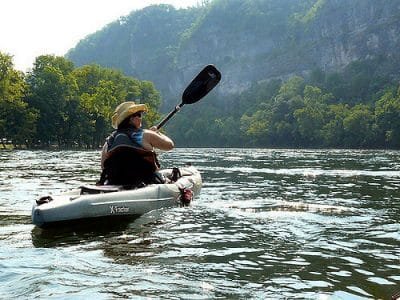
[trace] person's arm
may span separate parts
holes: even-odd
[[[154,125],[150,130],[144,130],[143,139],[143,145],[146,149],[151,150],[153,149],[151,148],[157,148],[161,150],[168,151],[173,149],[174,147],[174,142],[167,136],[158,131]]]

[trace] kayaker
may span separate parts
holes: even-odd
[[[154,151],[155,148],[166,151],[174,149],[174,142],[167,136],[158,131],[155,125],[149,129],[142,129],[142,119],[144,115],[148,110],[146,104],[137,104],[132,101],[127,101],[117,106],[112,116],[112,127],[116,130],[107,138],[103,147],[101,159],[102,175],[99,184],[130,185],[134,185],[154,183],[163,183],[163,179],[157,173],[159,166],[156,155]]]

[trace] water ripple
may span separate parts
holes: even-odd
[[[98,180],[100,151],[0,151],[0,289],[4,298],[119,298],[210,299],[218,298],[251,299],[299,298],[304,299],[355,299],[388,298],[400,289],[400,226],[400,151],[304,150],[278,149],[178,149],[170,153],[161,153],[163,167],[181,166],[190,161],[202,171],[204,185],[200,197],[189,207],[155,211],[130,222],[115,224],[102,224],[86,228],[67,228],[56,230],[41,230],[31,226],[30,211],[33,200],[45,193],[55,193]]]

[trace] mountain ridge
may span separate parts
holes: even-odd
[[[384,57],[393,77],[399,75],[394,66],[399,67],[397,49],[400,45],[400,2],[396,0],[381,2],[370,0],[283,0],[278,2],[271,0],[214,0],[204,5],[186,9],[176,9],[169,5],[151,6],[121,18],[79,42],[77,46],[69,51],[66,56],[78,66],[90,63],[120,69],[126,74],[140,79],[153,81],[162,94],[166,104],[174,102],[186,85],[205,64],[215,64],[223,75],[223,80],[216,91],[221,98],[239,94],[251,87],[254,83],[277,78],[284,79],[296,75],[305,75],[316,69],[332,72],[340,71],[353,62]]]

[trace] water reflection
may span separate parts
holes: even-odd
[[[120,234],[125,230],[134,219],[119,219],[114,222],[104,222],[104,220],[73,223],[74,224],[64,224],[64,226],[60,225],[60,227],[43,229],[36,227],[33,228],[31,232],[32,240],[33,245],[38,248],[49,247],[71,246],[72,245],[84,244],[101,241]]]

